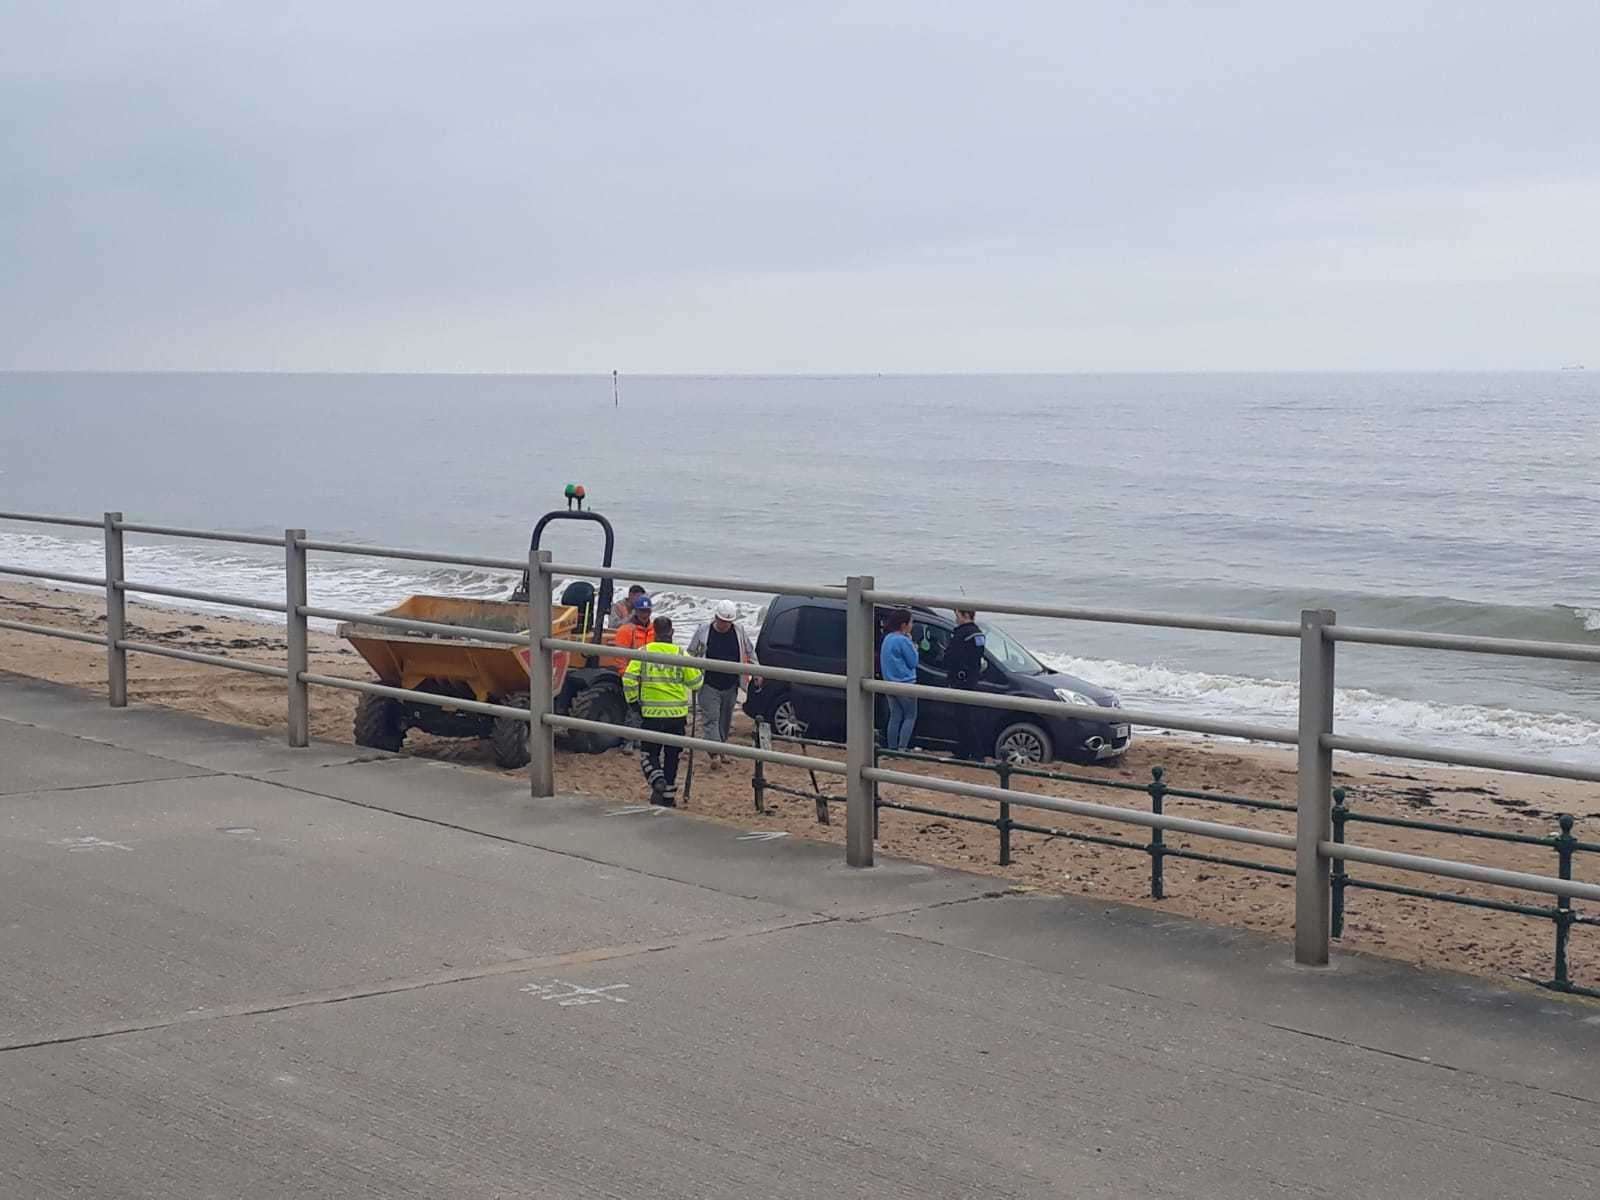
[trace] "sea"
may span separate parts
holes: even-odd
[[[531,524],[575,482],[616,526],[619,565],[750,579],[839,583],[849,574],[873,574],[880,587],[1054,604],[1293,619],[1305,608],[1333,608],[1342,623],[1600,645],[1599,372],[1518,373],[705,376],[573,376],[292,374],[0,374],[0,509],[91,516],[118,509],[133,520],[274,535],[302,526],[316,537],[517,559],[526,554]],[[1341,644],[1336,719],[1339,730],[1600,764],[1600,666]],[[1295,712],[1297,647],[1291,640],[1007,616],[999,621],[1050,665],[1118,690],[1128,706],[1281,722]],[[499,596],[515,582],[507,573],[315,553],[310,593],[314,604],[375,612],[415,592]],[[282,599],[282,555],[269,549],[131,535],[127,573],[143,581]],[[0,563],[99,574],[103,552],[94,532],[0,522]],[[705,615],[720,592],[662,589],[657,605],[686,624]],[[598,561],[595,530],[555,526],[557,561]],[[758,621],[766,596],[737,595],[748,621]]]

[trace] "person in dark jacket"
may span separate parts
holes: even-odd
[[[950,687],[977,691],[985,660],[985,635],[976,622],[976,613],[970,610],[956,610],[957,624],[945,654],[945,663]],[[970,761],[981,761],[986,756],[979,730],[982,713],[972,705],[957,704],[958,758]]]

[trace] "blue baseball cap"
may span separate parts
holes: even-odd
[[[650,596],[646,594],[635,598],[631,606],[634,611],[651,611],[653,606]]]

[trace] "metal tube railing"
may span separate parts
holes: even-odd
[[[1044,605],[964,597],[935,596],[875,589],[867,592],[867,599],[876,605],[896,605],[1044,617],[1092,622],[1150,626],[1288,638],[1298,637],[1301,629],[1296,622],[1240,618],[1200,616],[1173,613]]]
[[[842,586],[768,582],[703,576],[624,566],[573,565],[552,563],[544,569],[546,574],[585,577],[625,577],[630,581],[684,585],[740,592],[787,594],[818,598],[844,599],[846,589]]]
[[[286,678],[288,673],[285,668],[185,650],[175,647],[169,647],[118,639],[116,646],[118,650],[152,655],[171,659],[278,678]]]
[[[0,574],[39,579],[54,582],[63,582],[95,587],[104,587],[106,583],[105,577],[96,577],[64,572],[27,568],[0,563]]]
[[[19,632],[57,638],[99,646],[103,646],[106,640],[99,635],[4,619],[0,619],[0,628]]]
[[[1186,833],[1279,850],[1294,851],[1297,842],[1291,835],[1200,820],[994,787],[962,781],[868,767],[864,774],[872,781],[928,790],[958,796],[1065,813],[1114,822]]]
[[[115,522],[115,528],[120,531],[226,543],[281,547],[282,539],[278,537],[215,531],[120,521]]]
[[[1553,843],[1560,854],[1562,878],[1348,845],[1341,839],[1352,814],[1340,804],[1329,838],[1330,754],[1344,751],[1600,783],[1600,770],[1538,758],[1337,734],[1332,721],[1333,647],[1342,642],[1588,663],[1600,662],[1600,647],[1574,643],[1463,636],[1338,625],[1332,612],[1306,612],[1300,623],[1205,615],[1049,605],[879,590],[870,576],[852,576],[844,586],[769,582],[620,566],[554,564],[547,551],[529,561],[307,539],[298,529],[280,538],[132,522],[107,512],[101,520],[0,511],[0,520],[103,530],[107,568],[104,577],[0,564],[0,574],[106,589],[105,636],[3,619],[0,628],[107,647],[108,690],[113,706],[126,702],[126,653],[142,653],[289,680],[290,744],[306,743],[305,687],[315,685],[536,724],[547,740],[529,748],[534,795],[552,794],[548,730],[563,729],[609,734],[845,777],[848,809],[847,860],[860,867],[872,864],[872,833],[877,807],[923,808],[876,797],[877,784],[889,783],[1001,804],[998,828],[1004,845],[1012,830],[1035,828],[1010,819],[1013,805],[1150,828],[1150,852],[1156,877],[1162,856],[1183,857],[1296,875],[1296,959],[1326,962],[1329,895],[1361,885],[1410,894],[1398,885],[1358,882],[1342,870],[1348,861],[1560,896],[1557,986],[1572,991],[1562,956],[1568,928],[1600,921],[1570,910],[1572,899],[1600,900],[1600,886],[1570,880],[1572,855],[1593,848],[1571,836],[1570,817]],[[309,551],[485,568],[549,579],[555,576],[608,577],[740,592],[793,594],[848,602],[845,674],[740,664],[738,674],[845,691],[848,733],[843,762],[558,716],[548,687],[531,687],[527,709],[312,673],[306,669],[305,618],[312,617],[532,649],[530,669],[548,671],[551,650],[724,671],[730,663],[550,637],[548,587],[530,589],[529,633],[512,633],[311,606],[305,602],[305,553]],[[893,604],[1283,638],[1301,640],[1299,727],[1219,720],[1143,710],[1078,706],[1050,700],[894,683],[874,679],[874,608]],[[1295,836],[1173,816],[1162,810],[1162,797],[1185,795],[1155,780],[1148,812],[1017,791],[1008,784],[1029,769],[1006,767],[1001,788],[878,768],[873,753],[873,698],[880,693],[1105,724],[1139,725],[1299,746],[1299,792]],[[123,598],[132,592],[285,614],[289,620],[289,664],[280,667],[125,639]],[[122,566],[124,532],[281,548],[286,550],[286,596],[283,604],[196,589],[127,581]],[[1298,853],[1295,868],[1244,862],[1163,845],[1158,835],[1168,830]],[[1545,909],[1486,900],[1484,907],[1548,916]],[[1275,802],[1252,801],[1247,807],[1291,809]],[[1117,839],[1082,833],[1084,838],[1122,846]],[[1512,835],[1506,841],[1536,842],[1531,835]]]
[[[305,550],[352,555],[470,566],[519,572],[525,568],[525,564],[514,560],[483,556],[454,555],[436,552],[413,551],[399,548],[331,542],[305,538],[298,543]],[[269,544],[280,545],[282,541],[272,540]]]
[[[284,603],[191,589],[124,580],[113,585],[121,592],[154,595],[212,603],[228,606],[285,614],[288,608]]]
[[[394,687],[365,681],[305,672],[302,676],[302,682],[330,688],[427,704],[433,706],[528,722],[531,716],[527,709]]]
[[[685,654],[670,654],[556,638],[543,638],[542,645],[547,649],[606,658],[620,658],[673,666],[685,666],[707,671],[723,672],[838,689],[846,687],[846,676],[799,669],[773,667],[750,663],[732,663],[728,661],[689,656]]]
[[[1065,702],[967,690],[867,679],[862,686],[869,692],[1016,711],[1023,711],[1062,718],[1082,720],[1111,725],[1126,724],[1172,729],[1295,745],[1298,740],[1297,731],[1285,726],[1268,726],[1241,722],[1219,721],[1116,707],[1074,705]]]
[[[37,524],[44,524],[94,529],[99,530],[102,526],[102,520],[55,515],[0,511],[0,520]]]
[[[409,618],[393,617],[380,614],[368,614],[301,604],[297,609],[302,616],[393,629],[403,632],[410,631],[461,639],[524,647],[531,646],[531,637],[526,633],[516,633]]]
[[[1600,646],[1571,643],[1443,634],[1366,627],[1331,625],[1324,631],[1331,640],[1354,643],[1532,658],[1600,663]]]
[[[1326,841],[1319,845],[1319,852],[1327,858],[1429,874],[1515,889],[1600,902],[1600,885],[1559,879],[1554,877],[1487,867],[1481,865]]]
[[[1387,757],[1395,757],[1600,783],[1600,768],[1590,768],[1527,756],[1454,749],[1435,745],[1402,741],[1329,734],[1322,738],[1323,744],[1331,749]]]

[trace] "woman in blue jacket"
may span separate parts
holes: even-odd
[[[880,649],[881,676],[887,681],[916,684],[919,659],[918,649],[908,633],[912,619],[909,610],[899,607],[890,613],[886,623],[887,634]],[[888,699],[890,712],[886,745],[888,749],[901,750],[910,748],[917,717],[917,698],[890,695]]]

